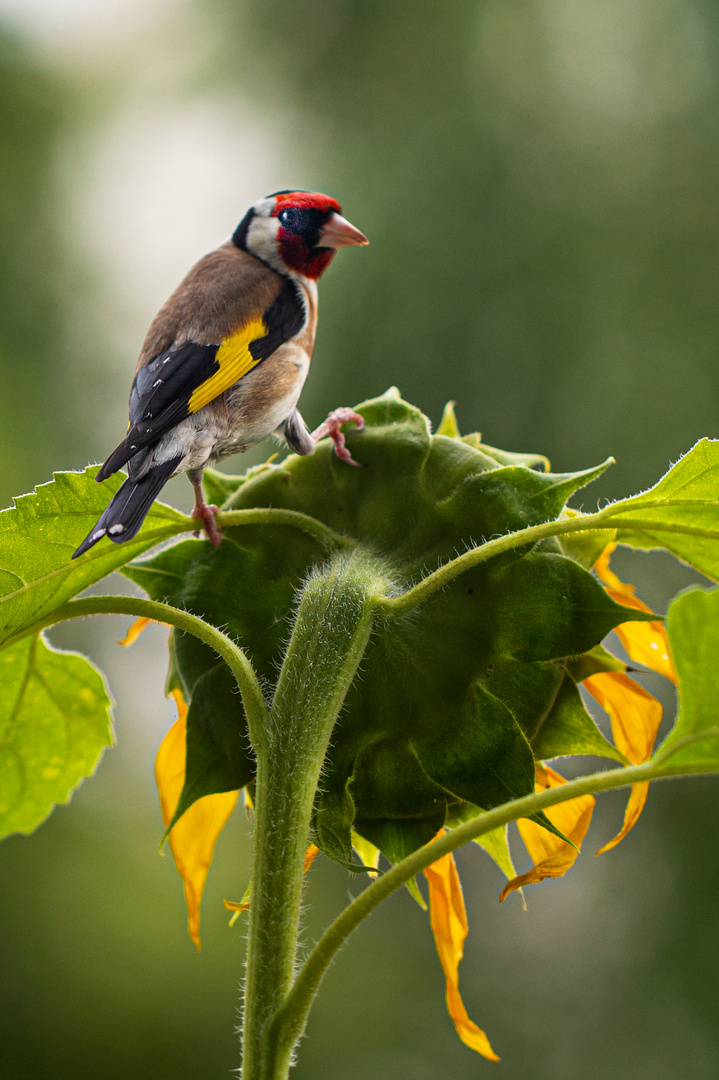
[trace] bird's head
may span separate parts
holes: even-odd
[[[298,275],[317,280],[328,266],[337,248],[370,243],[366,237],[343,217],[339,203],[327,195],[302,191],[281,191],[259,200],[247,213],[233,235],[233,243],[266,263],[282,274]]]

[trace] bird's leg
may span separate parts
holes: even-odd
[[[345,439],[341,429],[341,425],[348,422],[355,422],[358,431],[363,430],[365,422],[362,416],[349,408],[339,408],[329,413],[327,419],[312,433],[312,437],[316,442],[327,436],[333,440],[336,455],[344,462],[357,467],[363,467],[363,465],[353,459],[345,444]]]
[[[201,521],[207,537],[214,546],[220,546],[222,536],[216,523],[215,516],[218,511],[217,506],[205,502],[202,486],[202,472],[197,473],[193,470],[189,475],[195,494],[195,504],[190,515]]]
[[[315,440],[306,425],[304,420],[298,410],[294,409],[290,416],[286,419],[281,427],[277,429],[276,434],[283,436],[289,447],[293,452],[303,456],[313,454],[315,447]]]

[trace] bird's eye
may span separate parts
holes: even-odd
[[[279,215],[279,220],[282,225],[283,226],[290,229],[295,229],[300,225],[302,216],[300,211],[296,209],[283,209]]]

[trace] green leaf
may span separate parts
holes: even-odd
[[[566,675],[549,715],[532,744],[536,757],[543,760],[572,755],[589,755],[610,758],[625,765],[629,763],[622,753],[605,738],[586,709],[573,679]]]
[[[116,545],[104,540],[81,558],[71,562],[73,552],[95,523],[125,478],[114,476],[100,486],[93,479],[99,467],[93,465],[82,473],[57,473],[52,482],[39,486],[34,493],[16,498],[14,508],[0,512],[0,644],[34,626],[65,602],[168,536],[176,534],[187,519],[171,507],[156,502],[138,535],[127,543]]]
[[[719,588],[707,591],[694,587],[679,595],[668,608],[667,627],[678,680],[679,709],[676,723],[654,756],[654,761],[665,762],[670,769],[678,765],[685,767],[693,765],[702,770],[719,767]]]
[[[75,653],[59,651],[50,646],[41,634],[24,638],[0,652],[0,837],[15,832],[30,833],[50,814],[55,804],[67,802],[78,783],[94,772],[104,747],[112,744],[111,700],[102,675],[87,659]]]
[[[719,580],[719,455],[719,440],[701,439],[654,487],[638,496],[619,502],[612,507],[612,519],[617,518],[617,542],[641,548],[664,548],[712,579]]]

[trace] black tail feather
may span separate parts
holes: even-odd
[[[139,480],[126,479],[117,492],[95,526],[74,553],[73,560],[83,554],[106,535],[113,542],[117,544],[130,540],[137,534],[156,496],[175,470],[182,459],[183,455],[179,456],[152,468]]]
[[[120,470],[137,451],[137,447],[130,444],[129,438],[126,438],[110,455],[101,467],[95,478],[98,483],[101,483],[116,472]]]

